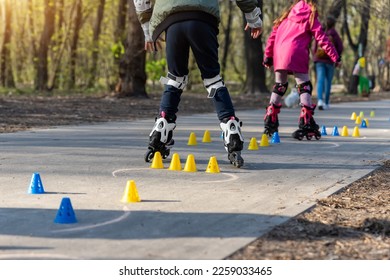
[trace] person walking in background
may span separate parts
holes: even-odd
[[[275,81],[268,106],[264,118],[264,133],[270,136],[277,131],[279,126],[278,115],[282,106],[281,101],[288,88],[288,74],[294,75],[300,100],[301,110],[299,121],[299,129],[293,133],[293,137],[297,139],[302,140],[305,135],[308,139],[314,136],[318,139],[322,136],[319,131],[319,127],[314,120],[313,116],[316,105],[312,103],[312,93],[313,87],[308,74],[309,68],[309,46],[313,37],[329,57],[333,63],[340,62],[340,57],[335,48],[326,35],[320,24],[316,7],[317,0],[295,0],[289,8],[278,18],[274,22],[274,26],[266,45],[263,65],[268,68],[274,67],[275,75]]]
[[[213,100],[224,137],[224,145],[228,153],[228,160],[237,167],[243,166],[244,161],[241,156],[244,141],[241,132],[241,124],[236,115],[229,92],[220,74],[220,66],[218,58],[218,50],[219,46],[217,37],[219,30],[220,17],[218,0],[177,0],[173,1],[161,0],[134,0],[137,14],[145,35],[145,49],[151,51],[161,48],[159,37],[165,30],[166,52],[168,71],[167,77],[162,77],[160,80],[165,86],[160,105],[158,116],[149,138],[148,150],[144,157],[146,162],[150,162],[158,150],[165,159],[169,154],[170,148],[173,144],[173,131],[176,126],[176,115],[183,90],[188,82],[188,73],[189,52],[191,48],[201,73],[201,76],[209,98]],[[247,22],[245,30],[251,30],[251,36],[256,39],[262,32],[261,11],[256,0],[237,0],[236,3],[244,14]]]
[[[316,73],[317,81],[317,106],[319,110],[329,109],[331,88],[334,75],[335,65],[331,59],[326,53],[318,44],[315,40],[313,47],[313,60],[315,64]],[[343,44],[341,39],[339,35],[335,29],[336,18],[329,14],[327,18],[325,32],[329,39],[335,47],[340,58],[343,50]],[[325,93],[325,99],[323,99],[323,93]]]

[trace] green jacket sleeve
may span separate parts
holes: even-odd
[[[155,0],[134,0],[134,3],[137,15],[140,22],[142,24],[149,22],[151,18],[153,10],[153,5],[154,7]]]
[[[253,11],[257,6],[257,1],[255,0],[236,0],[236,3],[239,8],[245,13],[249,13]]]

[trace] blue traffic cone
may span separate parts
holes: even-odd
[[[367,124],[365,120],[362,120],[361,126],[359,127],[363,128],[367,128]]]
[[[29,194],[41,194],[45,192],[44,189],[41,178],[39,174],[40,173],[33,173],[31,180],[31,182],[28,191]]]
[[[326,136],[327,134],[325,125],[323,125],[321,129],[321,134],[322,136]]]
[[[272,135],[271,143],[275,144],[280,143],[280,138],[278,132],[274,132],[273,137]]]
[[[77,223],[77,220],[71,203],[70,198],[66,197],[64,197],[61,202],[61,204],[56,217],[54,221],[56,223],[64,224]]]
[[[339,136],[339,134],[337,126],[334,126],[332,133],[332,136]]]

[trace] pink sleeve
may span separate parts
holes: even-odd
[[[316,17],[312,26],[311,31],[315,39],[318,44],[325,52],[331,59],[334,63],[338,60],[339,56],[333,44],[329,41],[328,37],[324,31],[323,30],[319,21],[317,17]]]
[[[267,42],[265,49],[264,56],[267,57],[273,57],[274,55],[274,47],[275,39],[277,28],[278,27],[273,27],[271,34],[270,34],[268,39]]]

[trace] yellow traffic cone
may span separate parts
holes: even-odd
[[[360,137],[360,135],[359,131],[358,126],[354,126],[356,127],[354,128],[352,136],[355,137]]]
[[[352,120],[356,120],[357,116],[355,112],[353,112],[350,119]]]
[[[364,119],[364,112],[362,110],[359,115],[361,119]]]
[[[163,165],[161,153],[157,151],[158,152],[155,152],[152,163],[150,167],[156,169],[163,169],[164,167]]]
[[[197,145],[196,134],[193,132],[191,132],[189,137],[188,144],[186,145],[193,146]]]
[[[176,153],[174,153],[172,157],[172,159],[169,167],[168,170],[175,171],[180,171],[182,170],[180,158],[178,154]]]
[[[188,172],[195,172],[197,171],[194,155],[190,154],[189,154],[187,158],[185,166],[183,170],[183,171]]]
[[[369,127],[369,120],[366,118],[364,119],[366,123],[366,127]]]
[[[248,149],[249,150],[257,150],[259,149],[257,141],[258,140],[254,137],[252,137],[249,144]]]
[[[348,131],[348,127],[347,126],[343,126],[343,127],[342,131],[341,136],[346,137],[350,136],[349,135]]]
[[[375,117],[375,110],[372,110],[370,113],[370,117],[372,118]]]
[[[121,202],[125,203],[140,202],[141,200],[138,193],[135,182],[133,180],[129,180],[125,189]]]
[[[360,126],[361,122],[361,117],[359,116],[357,116],[355,123],[355,124],[359,124]]]
[[[261,147],[265,147],[269,146],[269,143],[268,138],[266,134],[263,134],[261,140],[260,145]]]
[[[205,130],[202,141],[204,143],[208,143],[212,142],[211,139],[210,132],[207,130]]]
[[[206,170],[207,173],[219,173],[220,171],[217,161],[216,157],[215,156],[211,156],[209,161],[208,166]]]

